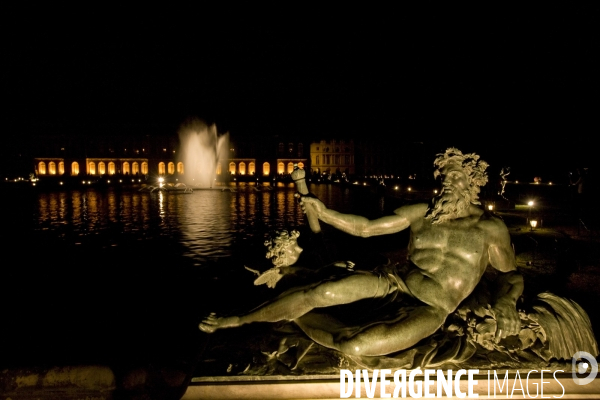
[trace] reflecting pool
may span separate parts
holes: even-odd
[[[264,237],[273,230],[299,228],[307,230],[293,184],[261,186],[239,184],[226,189],[197,190],[189,194],[118,189],[36,190],[31,188],[19,189],[5,195],[2,201],[5,226],[4,252],[6,259],[2,271],[4,315],[4,329],[8,336],[0,354],[5,363],[30,364],[45,360],[56,362],[88,362],[106,359],[111,362],[166,354],[187,353],[198,332],[196,325],[202,314],[211,308],[216,293],[231,291],[228,302],[239,305],[242,291],[235,290],[247,284],[249,272],[243,266],[264,263]],[[383,200],[375,196],[336,185],[312,185],[311,190],[328,205],[344,212],[367,210],[375,214],[385,212]]]

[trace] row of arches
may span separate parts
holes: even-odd
[[[101,161],[97,162],[93,161],[88,161],[86,165],[86,173],[90,175],[113,175],[118,173],[127,174],[139,174],[148,175],[148,162],[122,162],[119,170],[116,163],[112,161],[107,162]],[[37,167],[37,173],[40,175],[63,175],[65,172],[65,164],[63,161],[57,162],[52,161],[48,162],[43,161],[39,161]],[[256,174],[256,164],[253,162],[230,162],[228,165],[228,172],[232,175],[252,175]],[[158,162],[158,174],[162,175],[184,174],[184,164],[181,162],[176,163],[172,162]],[[277,165],[277,174],[293,173],[294,166],[294,162],[279,162]],[[80,171],[80,167],[78,162],[72,162],[70,175],[79,175]],[[262,175],[268,176],[271,172],[271,166],[269,162],[262,163]],[[217,176],[222,174],[222,165],[218,163],[216,171]],[[304,163],[298,163],[300,168],[304,168]]]
[[[244,162],[240,162],[236,164],[235,162],[230,162],[228,166],[228,172],[232,175],[252,175],[256,174],[256,167],[254,162],[250,162],[247,164]],[[294,162],[288,162],[287,164],[283,162],[279,162],[277,165],[277,174],[291,174],[294,169]],[[262,165],[262,175],[267,176],[271,174],[271,164],[268,162],[264,162]],[[301,168],[304,168],[304,164],[300,161],[297,165]],[[220,165],[217,169],[217,175],[221,174]]]
[[[54,175],[64,175],[64,162],[60,162],[56,163],[52,161],[47,164],[42,161],[38,163],[37,169],[37,173],[41,175],[47,175],[45,174]],[[77,172],[78,170],[78,164],[77,166]],[[73,163],[76,164],[78,163]]]
[[[184,166],[182,162],[179,162],[176,164],[172,162],[165,163],[163,162],[159,162],[158,167],[158,174],[160,175],[164,175],[168,174],[171,175],[175,174],[175,170],[179,174],[184,174]]]
[[[114,162],[110,162],[106,163],[101,161],[97,163],[90,161],[87,165],[87,171],[89,175],[103,175],[107,174],[109,175],[113,175],[117,173],[128,174],[141,174],[145,175],[148,174],[148,162],[140,162],[123,162],[121,165],[121,171],[116,171],[116,165]]]
[[[122,170],[118,171],[115,162],[99,162],[89,161],[86,165],[86,173],[90,175],[113,175],[118,173],[127,174],[148,174],[148,162],[124,162],[120,165]],[[63,175],[65,172],[65,163],[61,161],[57,162],[51,161],[47,163],[43,161],[39,161],[37,167],[37,171],[38,175]],[[80,171],[80,167],[79,162],[71,162],[71,170],[70,175],[79,175]]]
[[[243,162],[229,162],[227,170],[231,175],[256,175],[256,166],[255,162]],[[175,174],[175,167],[178,174],[184,174],[184,165],[180,162],[176,164],[171,162],[169,163],[160,162],[158,165],[158,175]],[[280,174],[291,173],[294,168],[294,163],[289,161],[286,165],[283,161],[277,164],[277,173]],[[271,172],[271,166],[269,162],[264,162],[262,165],[262,175],[268,176]],[[220,176],[223,172],[223,167],[221,163],[218,163],[216,169],[216,174]],[[300,168],[304,168],[304,164],[302,162],[298,163]]]

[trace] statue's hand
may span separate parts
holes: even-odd
[[[518,334],[520,329],[520,320],[518,312],[514,303],[507,299],[500,298],[493,307],[497,325],[496,336],[496,341],[497,343],[508,336],[510,336]]]
[[[320,217],[322,213],[326,208],[324,204],[321,201],[314,197],[306,196],[300,196],[299,201],[302,209],[305,214],[307,210],[313,210],[318,217]]]

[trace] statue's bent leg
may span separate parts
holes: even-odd
[[[363,299],[381,297],[388,293],[391,289],[388,281],[375,274],[367,273],[357,273],[336,280],[326,281],[308,289],[295,291],[266,304],[247,314],[239,317],[239,325],[255,322],[276,322],[284,320],[294,320],[317,308],[351,303]]]
[[[310,288],[292,292],[265,304],[245,315],[228,317],[219,317],[213,314],[206,318],[200,323],[199,328],[203,331],[210,333],[218,329],[235,327],[252,322],[276,322],[284,320],[294,320],[317,308],[351,303],[362,299],[382,297],[397,289],[390,286],[389,281],[376,274],[368,273],[356,273],[336,280],[326,281]]]
[[[415,308],[408,317],[397,322],[374,321],[374,323],[360,330],[352,336],[342,336],[333,330],[329,330],[322,325],[311,323],[310,318],[302,318],[296,321],[301,328],[311,339],[320,344],[347,354],[369,356],[375,356],[386,355],[406,349],[414,345],[423,339],[433,334],[443,323],[448,315],[446,311],[426,305]]]

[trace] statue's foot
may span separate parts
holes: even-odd
[[[218,329],[226,328],[231,327],[235,327],[239,325],[238,320],[239,322],[239,317],[217,317],[215,313],[212,313],[204,319],[199,325],[199,329],[204,332],[208,333],[212,333]]]

